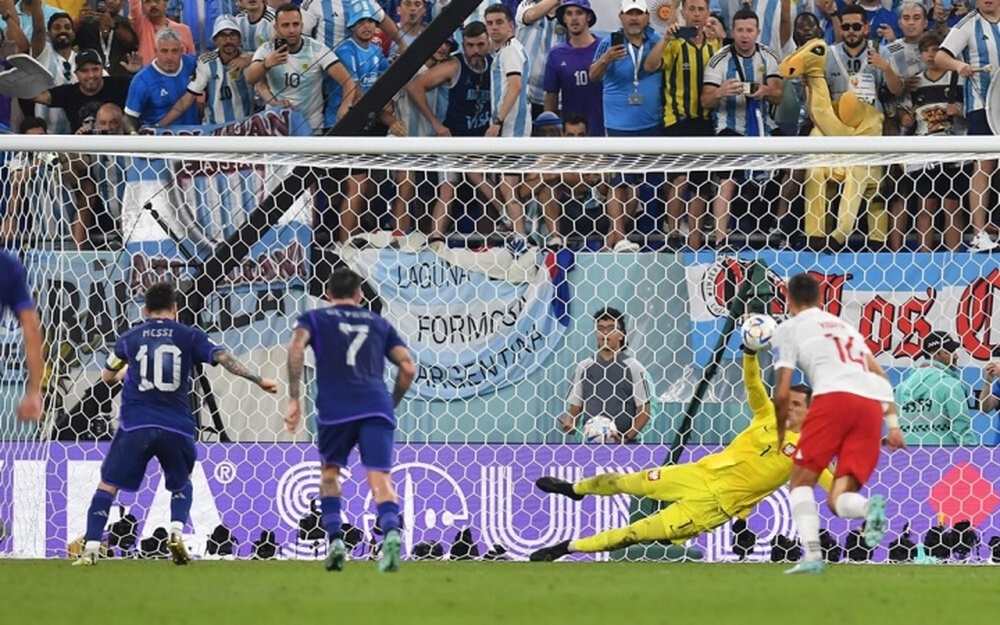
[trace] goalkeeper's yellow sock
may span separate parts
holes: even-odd
[[[626,527],[607,530],[596,535],[575,540],[570,543],[569,552],[583,552],[587,553],[611,551],[640,543],[668,539],[664,523],[659,515],[654,515],[638,521]]]
[[[644,473],[638,473],[628,474],[608,473],[599,475],[576,482],[573,486],[574,492],[581,495],[603,495],[628,494],[642,496],[646,494],[644,488]]]

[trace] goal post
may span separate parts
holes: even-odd
[[[116,420],[117,390],[98,382],[100,370],[117,336],[141,318],[142,291],[155,280],[174,280],[185,294],[185,317],[269,377],[284,378],[285,350],[297,314],[322,304],[323,280],[335,266],[349,266],[365,278],[366,303],[394,322],[414,354],[419,378],[398,411],[397,464],[392,475],[401,496],[407,556],[420,542],[451,544],[460,530],[470,527],[482,555],[497,545],[517,560],[538,547],[627,523],[633,506],[627,497],[591,498],[579,504],[537,493],[533,479],[550,474],[572,480],[604,471],[629,471],[695,460],[729,442],[750,422],[737,343],[728,334],[745,311],[784,316],[784,279],[805,270],[821,281],[824,308],[854,323],[897,386],[929,363],[921,343],[933,331],[949,332],[960,344],[954,374],[964,390],[963,412],[946,420],[911,409],[913,443],[908,451],[884,455],[867,491],[887,495],[892,526],[886,544],[871,553],[850,549],[854,527],[828,516],[823,521],[847,556],[889,562],[910,547],[900,536],[906,523],[917,543],[941,524],[955,561],[989,561],[989,537],[1000,533],[1000,475],[995,414],[980,412],[977,398],[998,340],[993,328],[1000,272],[993,255],[967,252],[969,184],[961,164],[1000,157],[1000,147],[989,138],[885,138],[867,144],[851,138],[696,139],[394,139],[236,136],[4,136],[0,239],[26,263],[46,342],[45,421],[38,427],[16,424],[13,415],[25,379],[17,322],[0,318],[0,557],[60,557],[84,529],[86,509]],[[283,399],[256,394],[249,384],[207,367],[191,398],[200,422],[194,508],[185,533],[193,554],[212,556],[208,537],[219,524],[231,529],[245,558],[263,531],[274,531],[283,557],[311,559],[324,555],[315,537],[304,531],[319,491],[319,467],[310,428],[292,437],[282,429]],[[563,433],[573,374],[600,346],[593,314],[607,306],[623,311],[627,354],[644,366],[652,391],[649,420],[632,444],[584,444],[579,433]],[[794,536],[787,493],[781,489],[757,506],[735,531],[730,523],[692,542],[687,556],[718,562],[739,559],[734,540],[749,561],[785,556],[771,546]],[[132,513],[143,539],[168,522],[169,498],[153,472],[138,494],[122,494],[109,522]],[[366,538],[353,555],[364,558],[375,517],[361,467],[353,459],[344,481],[345,519]],[[857,170],[869,177],[842,241],[837,238],[845,184]],[[510,248],[511,201],[526,213],[528,251]],[[435,204],[450,197],[445,242],[433,240]],[[615,202],[622,206],[621,234],[631,245],[614,250]],[[358,228],[347,238],[340,228],[354,210]],[[810,206],[822,237],[804,231]],[[410,232],[397,232],[401,212],[410,216]],[[921,171],[938,172],[933,184],[917,179]],[[768,356],[763,356],[765,382],[772,380]],[[497,189],[514,183],[513,201]],[[935,209],[923,200],[943,194]],[[85,210],[85,228],[73,228]]]

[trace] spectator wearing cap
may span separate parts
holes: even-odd
[[[663,73],[656,67],[647,70],[643,61],[658,50],[662,51],[661,37],[649,27],[649,11],[645,0],[622,0],[619,15],[622,28],[599,43],[589,71],[589,80],[594,83],[603,82],[603,104],[605,133],[611,137],[657,137],[662,135],[663,123]],[[607,205],[611,224],[606,240],[606,246],[613,251],[628,252],[639,250],[637,245],[626,238],[626,221],[635,211],[638,201],[638,185],[643,184],[645,176],[632,174],[612,180],[614,190]],[[620,33],[622,37],[622,44],[611,45],[612,38],[616,38]]]
[[[75,54],[74,73],[76,79],[73,83],[55,87],[40,94],[34,98],[34,102],[65,111],[72,133],[91,131],[94,114],[99,106],[106,102],[112,102],[123,108],[127,96],[132,74],[128,73],[126,77],[105,76],[103,60],[99,52],[93,49],[82,49]],[[138,72],[139,66],[135,61],[127,68]]]
[[[532,117],[537,117],[544,109],[545,94],[544,79],[548,54],[556,46],[564,42],[566,38],[566,30],[558,16],[562,0],[522,0],[516,11],[515,20],[515,36],[522,44],[530,63],[530,73],[525,78],[527,99],[531,108]]]
[[[972,429],[967,401],[968,392],[956,367],[959,342],[946,332],[935,331],[927,335],[923,342],[923,357],[927,359],[912,369],[895,390],[895,398],[899,411],[900,425],[908,445],[974,445],[979,443],[978,437]]]
[[[201,114],[201,124],[226,124],[246,118],[254,111],[254,99],[244,77],[244,70],[250,63],[251,55],[242,50],[239,26],[232,16],[222,16],[215,23],[212,36],[216,49],[199,57],[194,76],[188,85],[186,93],[173,105],[171,110],[156,124],[161,127],[168,127],[194,104],[197,98],[204,98],[204,105]]]
[[[198,60],[192,55],[184,54],[181,34],[171,28],[164,28],[156,33],[156,58],[136,75],[130,86],[125,109],[125,125],[129,132],[137,132],[139,126],[148,125],[155,125],[169,113],[174,104],[186,93],[187,86],[195,72]],[[174,125],[194,125],[199,123],[197,110],[190,108],[174,120]]]
[[[139,40],[138,47],[139,54],[145,64],[151,63],[158,55],[158,44],[157,35],[161,30],[169,28],[177,34],[182,44],[182,53],[194,55],[196,51],[191,32],[187,25],[168,19],[166,12],[167,0],[129,0],[129,17]]]
[[[359,96],[372,87],[378,79],[388,68],[388,61],[379,46],[371,41],[379,24],[373,12],[359,12],[349,26],[352,37],[339,47],[337,54],[358,87]],[[346,242],[360,229],[363,213],[371,214],[369,201],[375,196],[375,186],[365,170],[352,170],[346,180],[345,191],[346,200],[340,215],[341,241]],[[360,133],[369,136],[384,136],[389,132],[397,136],[406,136],[406,128],[402,121],[396,117],[394,105],[389,101],[380,113],[378,121],[370,122]],[[330,93],[326,116],[326,125],[331,128],[337,121],[336,114],[342,101],[351,96],[335,86]]]
[[[591,8],[589,0],[567,0],[555,10],[558,23],[567,31],[567,41],[552,48],[546,59],[543,85],[545,93],[544,100],[544,110],[559,113],[564,117],[574,114],[581,114],[587,118],[588,126],[594,136],[604,136],[602,81],[590,81],[589,69],[594,59],[599,41],[589,30],[596,24],[596,14]]]
[[[88,5],[81,9],[76,21],[76,42],[80,50],[93,49],[99,51],[106,70],[112,77],[132,77],[124,65],[128,64],[130,54],[138,50],[138,38],[128,18],[120,13],[124,5],[124,0],[104,0],[105,11],[97,12]]]

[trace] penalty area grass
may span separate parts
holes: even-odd
[[[848,624],[996,623],[1000,612],[1000,566],[829,565],[823,575],[785,576],[786,565],[758,564],[642,563],[404,562],[399,574],[378,574],[375,562],[350,561],[342,573],[326,573],[321,562],[264,561],[196,561],[182,568],[167,561],[111,560],[94,567],[71,567],[68,560],[0,560],[0,588],[4,589],[0,623],[97,625],[122,624],[136,625],[314,623],[429,625],[506,623],[515,625],[656,624]]]

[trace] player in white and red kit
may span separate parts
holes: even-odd
[[[886,529],[885,500],[880,494],[867,498],[858,492],[874,471],[879,459],[883,417],[888,427],[887,444],[892,450],[906,447],[897,420],[892,388],[884,371],[874,358],[863,337],[845,321],[821,309],[819,282],[806,272],[792,277],[787,284],[787,307],[791,317],[778,327],[773,342],[775,352],[777,423],[780,445],[788,415],[792,373],[797,366],[806,376],[813,389],[813,400],[803,425],[790,481],[790,500],[793,516],[804,551],[804,559],[786,573],[818,573],[824,570],[819,534],[819,516],[814,491],[818,476],[836,456],[835,480],[827,499],[828,507],[841,518],[866,518],[864,539],[871,548],[881,541]]]

